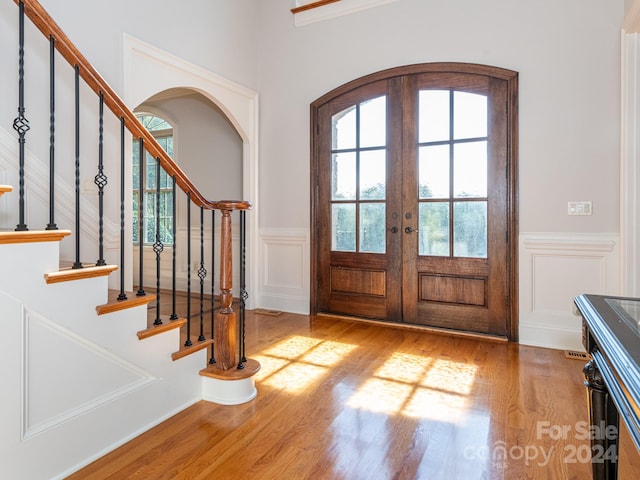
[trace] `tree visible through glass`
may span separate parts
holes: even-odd
[[[419,255],[487,258],[487,152],[488,142],[487,99],[485,95],[447,89],[437,90],[420,90],[418,100],[418,213]],[[381,96],[346,108],[332,117],[332,251],[386,253],[386,96]]]

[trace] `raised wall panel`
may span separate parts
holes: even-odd
[[[24,366],[22,382],[24,386],[23,425],[23,438],[27,438],[58,426],[70,419],[87,413],[147,385],[156,380],[155,376],[128,362],[96,344],[25,308],[23,319],[23,338]],[[47,351],[55,351],[56,355],[42,355]],[[87,369],[86,365],[91,365],[91,370]]]
[[[580,318],[574,311],[573,299],[582,293],[620,295],[619,276],[619,239],[617,234],[569,234],[523,233],[520,235],[519,258],[519,323],[520,343],[551,348],[578,350],[582,349],[582,331]]]
[[[260,231],[260,281],[255,292],[248,293],[257,297],[256,303],[259,307],[303,314],[309,314],[309,268],[310,264],[309,255],[309,235],[307,230],[297,229],[265,229]]]

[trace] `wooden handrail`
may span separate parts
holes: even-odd
[[[341,0],[319,0],[314,2],[308,3],[291,9],[291,13],[295,14],[312,9],[340,1]]]
[[[55,48],[72,67],[78,66],[80,76],[93,91],[98,95],[102,92],[104,99],[104,104],[119,118],[124,118],[126,127],[136,139],[143,138],[145,149],[155,158],[159,159],[160,164],[170,177],[175,177],[176,185],[186,193],[190,193],[192,201],[198,206],[208,210],[215,209],[220,209],[219,202],[207,200],[193,184],[183,171],[164,150],[153,136],[141,123],[135,115],[95,69],[78,50],[66,35],[37,0],[13,0],[18,6],[21,2],[24,6],[25,14],[42,33],[47,38],[53,38],[55,42]],[[251,208],[251,203],[244,201],[225,202],[227,206],[232,205],[231,209],[247,210]]]

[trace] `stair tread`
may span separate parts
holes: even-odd
[[[30,230],[24,231],[4,230],[0,230],[0,244],[28,243],[37,242],[59,241],[72,233],[68,230]]]
[[[186,322],[185,318],[173,320],[159,325],[153,325],[146,329],[137,332],[137,335],[140,340],[168,331],[181,328]]]
[[[183,346],[177,351],[171,354],[173,361],[177,360],[191,354],[195,352],[206,348],[213,343],[213,339],[207,339],[203,341],[198,341],[194,342],[191,346]]]
[[[106,265],[102,266],[94,266],[79,268],[78,269],[66,268],[61,269],[55,272],[46,273],[44,277],[47,284],[70,281],[88,278],[91,278],[108,275],[117,269],[118,265]]]
[[[250,358],[244,363],[244,368],[240,369],[234,368],[227,370],[222,370],[213,365],[209,365],[204,369],[200,370],[199,375],[209,377],[221,380],[236,380],[248,378],[254,375],[260,370],[261,366],[259,362]]]
[[[136,292],[124,292],[127,298],[123,300],[117,300],[120,293],[120,290],[108,290],[108,300],[106,304],[96,306],[97,315],[101,315],[116,311],[122,310],[148,304],[156,299],[156,294],[147,294],[143,296],[136,296]]]

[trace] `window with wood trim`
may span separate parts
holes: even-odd
[[[141,180],[144,193],[145,212],[144,219],[145,238],[144,244],[153,244],[156,240],[156,222],[160,222],[160,241],[165,245],[173,243],[173,179],[161,168],[160,173],[160,187],[159,191],[160,201],[160,211],[156,212],[157,205],[156,198],[158,191],[156,184],[157,178],[157,161],[152,156],[145,152],[145,173],[144,178],[140,179],[140,157],[138,144],[134,142],[132,154],[133,196],[133,243],[139,243],[139,213]],[[173,128],[165,119],[149,114],[138,114],[137,117],[152,134],[168,154],[173,157]]]

